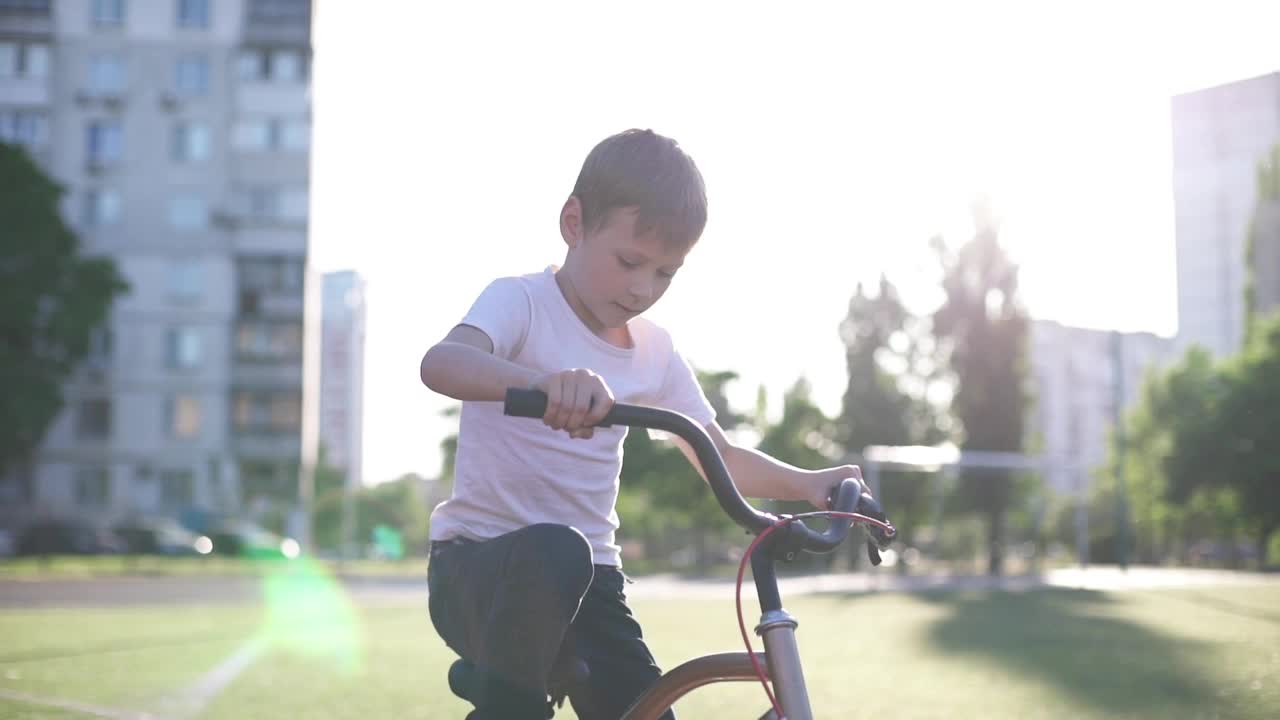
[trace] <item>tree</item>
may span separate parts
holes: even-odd
[[[837,427],[812,400],[811,384],[802,376],[784,394],[784,406],[782,416],[778,422],[765,430],[758,449],[778,460],[805,469],[818,469],[831,466],[837,461],[842,453],[836,443]]]
[[[1126,413],[1123,464],[1138,556],[1156,563],[1179,548],[1184,552],[1198,531],[1226,520],[1216,511],[1227,506],[1223,498],[1209,497],[1209,490],[1198,480],[1208,459],[1198,457],[1214,444],[1203,421],[1218,410],[1225,390],[1208,350],[1193,346],[1181,360],[1162,372],[1153,373],[1145,381],[1136,404]],[[1114,510],[1117,501],[1116,454],[1119,448],[1113,435],[1110,449],[1111,457],[1095,486],[1091,514],[1097,521],[1091,523],[1091,556],[1101,559],[1114,559],[1120,530]]]
[[[79,240],[59,215],[59,203],[64,190],[41,171],[21,146],[0,142],[0,275],[0,376],[3,380],[0,403],[0,474],[4,474],[36,449],[48,427],[62,407],[64,383],[88,353],[92,330],[102,325],[115,298],[129,289],[110,259],[81,257]]]
[[[423,493],[424,479],[417,474],[409,473],[390,481],[358,489],[355,494],[355,537],[358,545],[367,545],[370,541],[375,527],[381,525],[389,527],[402,534],[406,547],[413,551],[423,552],[427,547],[429,512]],[[340,530],[344,488],[332,487],[316,499],[314,516],[315,542],[318,547],[337,550],[341,544]]]
[[[1265,303],[1276,303],[1274,298],[1258,298],[1258,288],[1260,284],[1276,292],[1275,288],[1280,288],[1280,144],[1276,144],[1259,165],[1257,171],[1257,199],[1248,234],[1246,248],[1245,326],[1247,336],[1256,327],[1259,316],[1277,308],[1272,304],[1262,307]]]
[[[1274,450],[1280,424],[1280,314],[1257,322],[1243,351],[1225,362],[1220,368],[1214,383],[1214,403],[1196,421],[1186,422],[1174,436],[1178,445],[1169,468],[1172,484],[1185,494],[1200,488],[1226,488],[1236,495],[1238,516],[1256,540],[1260,562],[1265,562],[1269,538],[1280,528],[1280,459]]]
[[[878,291],[873,297],[859,284],[850,302],[848,313],[839,330],[846,349],[848,383],[838,424],[840,443],[850,452],[857,453],[871,445],[936,444],[947,438],[941,411],[930,399],[930,390],[937,381],[938,368],[925,320],[911,315],[888,277],[881,276]],[[904,536],[899,541],[902,547],[910,546],[912,530],[923,523],[933,477],[916,472],[885,471],[880,476],[879,497]],[[853,557],[859,557],[855,547]]]
[[[1023,448],[1028,391],[1026,386],[1028,319],[1018,300],[1018,269],[998,243],[998,223],[988,204],[979,203],[974,206],[975,235],[953,254],[939,238],[933,243],[942,267],[945,299],[933,316],[934,330],[954,374],[956,388],[951,410],[963,429],[962,447],[971,450],[1021,452]],[[990,574],[997,575],[1003,571],[1005,521],[1015,489],[1014,478],[1008,471],[976,470],[962,474],[960,499],[982,514],[987,527]]]
[[[631,429],[624,443],[619,506],[629,533],[642,535],[651,549],[676,550],[665,547],[683,535],[692,541],[694,564],[703,571],[711,564],[711,544],[714,539],[729,532],[735,525],[719,505],[710,489],[676,446],[661,440],[654,440],[646,431]],[[732,371],[696,371],[697,378],[716,414],[716,421],[728,431],[742,422],[743,416],[731,409],[725,387],[738,376]]]

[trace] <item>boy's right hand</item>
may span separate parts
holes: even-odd
[[[543,417],[543,423],[556,430],[566,430],[572,438],[591,438],[594,433],[594,426],[601,421],[614,405],[614,396],[602,377],[587,369],[571,369],[545,375],[534,382],[533,387],[546,393],[548,400],[546,412]]]

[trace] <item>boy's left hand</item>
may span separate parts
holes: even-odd
[[[860,467],[856,465],[844,465],[819,471],[815,476],[816,480],[807,499],[813,506],[821,510],[830,510],[828,503],[830,494],[835,487],[845,479],[850,478],[856,479],[862,487],[862,494],[870,496],[870,491],[863,479]]]

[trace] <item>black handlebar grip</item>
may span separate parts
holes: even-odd
[[[506,391],[504,402],[504,414],[510,416],[539,419],[545,415],[548,401],[546,393],[540,390],[511,388]]]

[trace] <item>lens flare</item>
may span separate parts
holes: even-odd
[[[357,612],[342,586],[325,566],[308,557],[300,557],[296,560],[268,562],[263,581],[265,612],[263,635],[273,651],[291,652],[314,659],[343,674],[358,673],[362,667],[362,650],[360,621]]]

